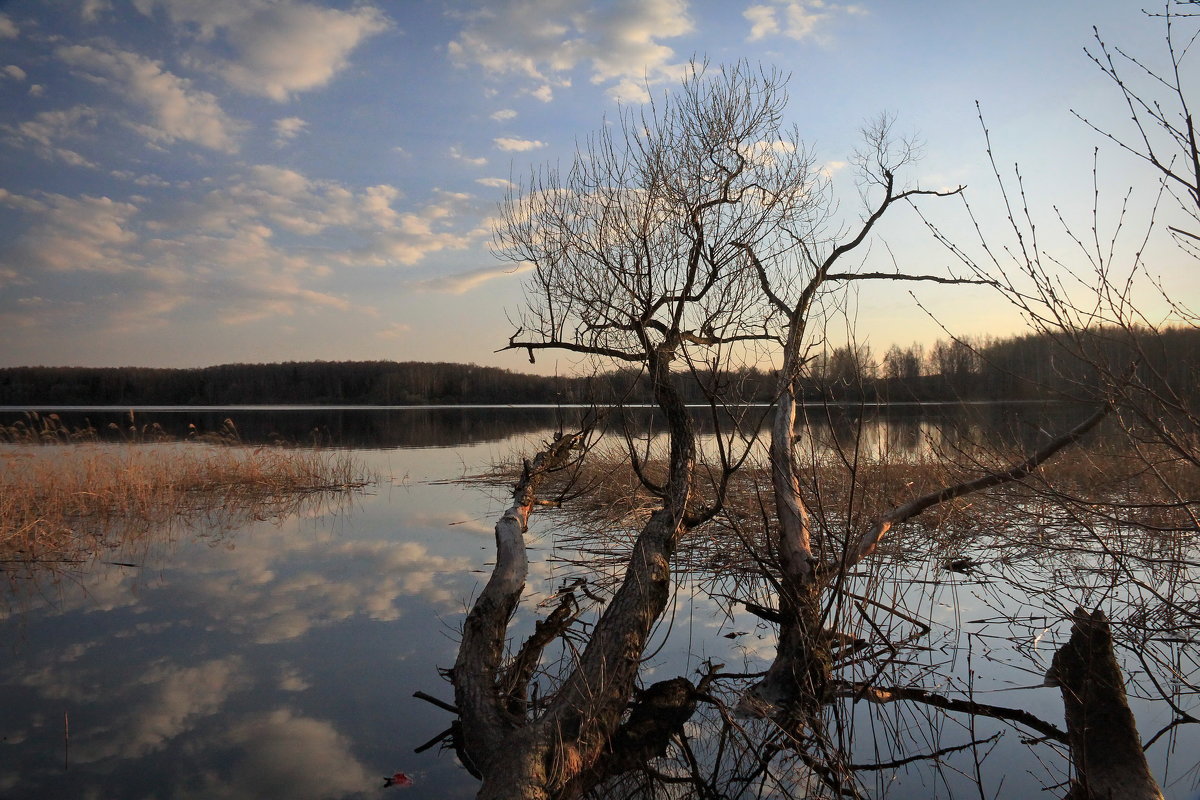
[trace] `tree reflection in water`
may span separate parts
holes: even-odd
[[[777,641],[779,566],[762,526],[761,473],[745,469],[727,513],[684,538],[676,556],[674,598],[647,648],[641,687],[630,700],[630,712],[583,791],[588,797],[847,797],[1010,796],[1043,790],[1062,797],[1086,769],[1077,741],[1072,769],[1071,735],[1063,721],[1063,697],[1075,697],[1051,668],[1055,653],[1064,648],[1076,609],[1101,609],[1108,618],[1130,705],[1142,729],[1149,767],[1171,794],[1196,781],[1200,659],[1197,538],[1184,517],[1150,501],[1152,490],[1132,477],[1140,458],[1125,459],[1103,440],[1026,479],[947,505],[894,531],[880,549],[821,594],[820,631],[808,643],[829,665],[829,681],[821,690],[759,714],[746,701]],[[593,614],[604,606],[623,571],[634,535],[653,507],[611,463],[583,468],[565,483],[591,491],[547,515],[542,536],[552,540],[559,588],[543,599],[540,612],[560,636],[540,665],[520,717],[535,720],[591,635]],[[872,439],[873,450],[848,461],[830,448],[840,438],[835,424],[812,438],[806,490],[822,497],[819,527],[826,553],[846,547],[847,532],[958,469],[955,480],[1011,462],[1020,448],[984,447],[969,435],[916,444],[903,428]],[[680,665],[655,652],[677,628],[707,625],[710,614],[743,657],[742,663],[713,663],[711,639]],[[1110,484],[1125,487],[1121,516],[1100,496]],[[1090,695],[1084,704],[1096,726],[1107,703]],[[948,452],[950,441],[956,457],[936,467],[922,454]],[[1136,773],[1137,764],[1121,765],[1119,774]]]

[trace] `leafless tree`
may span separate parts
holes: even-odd
[[[973,274],[990,276],[1035,332],[1053,344],[1052,368],[1073,397],[1099,403],[1113,409],[1115,448],[1105,463],[1103,486],[1076,486],[1045,475],[1030,486],[1123,578],[1126,599],[1135,592],[1146,600],[1114,604],[1110,615],[1129,630],[1192,628],[1199,617],[1192,603],[1174,594],[1172,581],[1158,586],[1138,576],[1149,566],[1172,566],[1186,575],[1200,521],[1200,424],[1194,363],[1178,352],[1179,328],[1200,328],[1200,315],[1174,287],[1162,281],[1148,254],[1166,233],[1177,249],[1175,256],[1189,261],[1200,257],[1200,154],[1192,109],[1194,63],[1189,62],[1198,34],[1196,2],[1167,2],[1162,12],[1147,15],[1165,31],[1165,67],[1105,42],[1098,30],[1087,54],[1116,87],[1129,127],[1125,130],[1106,129],[1081,112],[1072,112],[1107,142],[1149,166],[1153,188],[1139,213],[1133,188],[1117,193],[1102,187],[1099,146],[1094,156],[1091,218],[1081,223],[1054,207],[1060,246],[1039,222],[1019,167],[1008,173],[997,165],[990,133],[979,115],[999,194],[1007,210],[1005,230],[997,234],[964,199],[966,212],[980,235],[974,243],[957,242],[931,223],[934,234]],[[1104,614],[1075,613],[1077,635],[1088,656],[1078,656],[1071,690],[1064,689],[1080,796],[1161,796],[1146,766],[1120,683]],[[1102,708],[1092,701],[1091,741],[1085,743],[1078,698],[1107,697]],[[1123,751],[1132,754],[1121,775],[1115,775],[1097,754]],[[1142,527],[1150,545],[1124,546],[1121,531]],[[1135,775],[1139,778],[1136,792],[1120,781]],[[1117,495],[1101,490],[1116,482],[1122,487]],[[1092,668],[1102,677],[1078,678]]]
[[[673,363],[690,361],[697,347],[707,355],[773,338],[769,315],[755,299],[756,278],[742,260],[740,246],[768,241],[782,229],[806,230],[819,223],[825,184],[794,130],[783,127],[784,77],[741,64],[715,70],[694,64],[679,90],[640,112],[623,111],[615,126],[603,128],[582,146],[566,175],[547,167],[507,198],[495,236],[499,256],[533,265],[528,306],[508,347],[534,353],[544,349],[569,351],[642,368],[668,425],[669,453],[664,477],[650,476],[631,446],[632,465],[645,487],[662,500],[637,537],[623,578],[574,664],[552,695],[535,706],[525,703],[531,671],[503,667],[501,656],[508,619],[519,598],[525,575],[522,513],[510,514],[496,527],[499,551],[494,575],[469,614],[453,676],[462,724],[462,753],[483,780],[480,797],[571,797],[579,794],[614,768],[614,741],[624,740],[636,713],[622,724],[645,645],[669,598],[671,557],[684,533],[719,512],[727,483],[740,457],[721,448],[710,495],[696,492],[697,448],[694,424],[673,381]],[[559,620],[522,647],[513,663],[536,662]]]

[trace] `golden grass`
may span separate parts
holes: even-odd
[[[1161,556],[1162,550],[1194,552],[1196,529],[1179,497],[1200,498],[1200,471],[1160,451],[1153,455],[1118,443],[1068,449],[1023,481],[966,496],[929,509],[919,517],[889,533],[879,549],[894,561],[949,557],[982,547],[995,550],[992,559],[1033,550],[1049,552],[1065,547],[1097,548],[1086,531],[1103,531],[1126,548],[1136,539],[1136,552]],[[852,469],[827,453],[800,465],[802,490],[813,516],[814,546],[828,558],[840,553],[847,535],[860,537],[880,515],[926,493],[1017,464],[1024,457],[1016,448],[1001,453],[978,448],[971,455],[960,451],[957,465],[929,453],[889,459],[863,458]],[[640,485],[621,449],[601,446],[589,452],[577,469],[560,472],[544,487],[543,498],[553,501],[559,492],[570,496],[550,522],[558,561],[585,563],[616,581],[628,549],[644,521],[662,503]],[[749,547],[770,560],[771,544],[764,535],[764,521],[773,526],[775,510],[768,469],[761,459],[747,463],[731,481],[723,514],[681,541],[675,565],[682,570],[710,571],[728,577],[754,577],[762,567],[747,551]],[[498,486],[510,485],[519,473],[519,461],[496,465],[489,474],[466,479]],[[712,497],[712,487],[703,468],[698,471],[697,503]],[[665,472],[663,463],[651,461],[644,469],[657,481]]]
[[[257,448],[189,443],[159,444],[109,444],[85,443],[48,447],[0,447],[0,558],[6,565],[88,559],[146,534],[186,524],[229,529],[252,520],[280,519],[300,511],[311,511],[368,484],[371,478],[348,452],[289,448]]]

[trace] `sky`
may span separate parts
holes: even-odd
[[[975,106],[980,103],[1002,169],[1018,161],[1034,211],[1051,226],[1055,205],[1084,230],[1092,204],[1093,150],[1105,141],[1071,114],[1072,108],[1118,133],[1128,123],[1115,89],[1083,53],[1097,25],[1103,37],[1153,61],[1163,53],[1163,27],[1126,0],[1014,0],[1004,3],[856,0],[400,0],[389,2],[283,0],[0,0],[0,365],[195,366],[237,362],[380,359],[470,362],[519,370],[572,371],[575,358],[549,356],[531,368],[523,352],[502,352],[523,297],[521,269],[491,253],[491,229],[506,188],[541,164],[568,164],[579,141],[621,112],[672,89],[691,58],[719,64],[746,59],[790,74],[788,115],[833,180],[847,221],[860,211],[855,179],[846,165],[864,122],[884,111],[896,114],[898,130],[920,137],[923,156],[904,179],[925,189],[965,186],[987,224],[1004,222]],[[915,298],[894,286],[866,288],[854,300],[857,336],[875,350],[953,335],[1002,336],[1021,331],[1021,320],[985,288],[922,287]],[[910,211],[889,218],[857,267],[942,272],[952,261]],[[1115,148],[1103,147],[1096,162],[1107,220],[1131,186],[1133,217],[1153,204],[1154,185],[1144,167]],[[1169,291],[1186,302],[1200,300],[1197,272],[1155,238],[1150,246]],[[974,235],[954,202],[928,206],[929,215],[957,241]]]

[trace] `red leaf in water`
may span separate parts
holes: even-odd
[[[384,788],[394,786],[405,787],[409,787],[413,785],[412,779],[403,772],[397,772],[389,777],[385,778]]]

